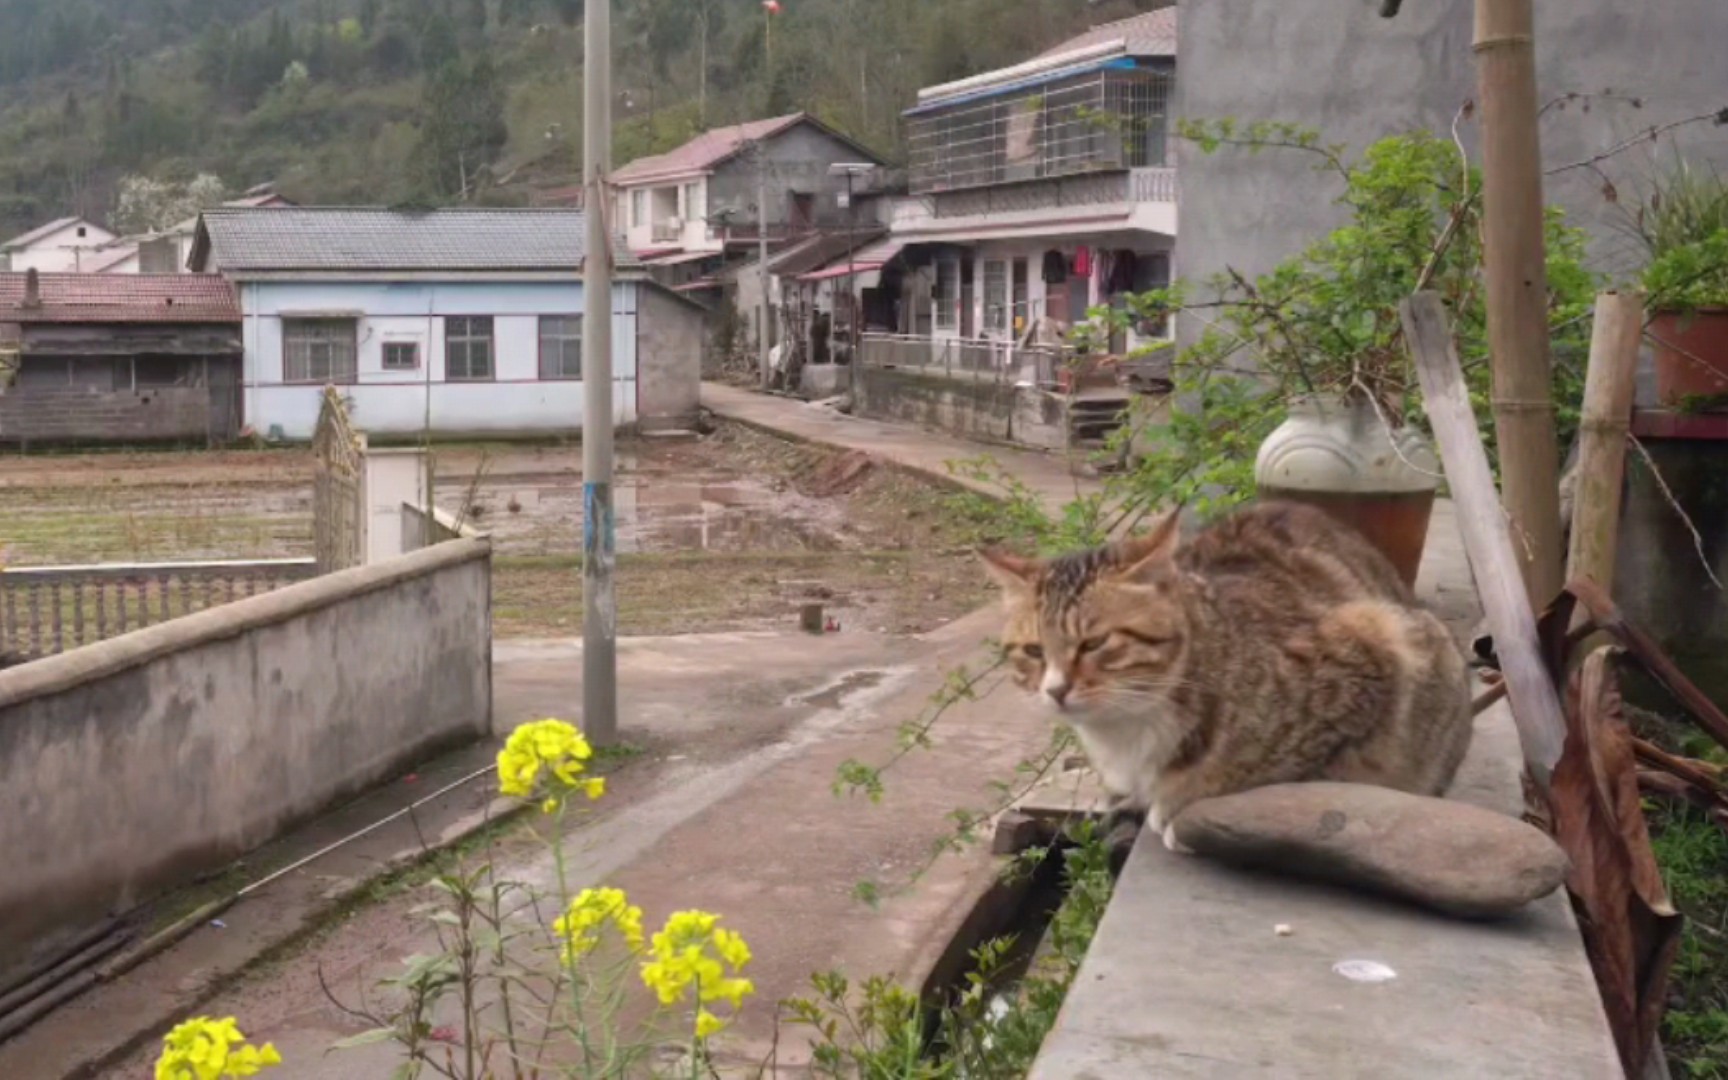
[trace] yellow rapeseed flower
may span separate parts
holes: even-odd
[[[579,957],[593,950],[599,943],[598,929],[609,922],[615,927],[633,953],[642,951],[644,942],[641,908],[630,904],[624,890],[609,888],[584,889],[571,903],[565,915],[554,922],[554,932],[563,943],[567,962],[574,964]]]
[[[256,1075],[265,1068],[280,1064],[282,1059],[272,1044],[255,1047],[246,1044],[246,1039],[233,1018],[215,1020],[200,1016],[180,1024],[164,1037],[164,1049],[155,1066],[155,1080],[238,1080]]]
[[[739,974],[752,958],[747,945],[739,934],[718,927],[719,915],[693,910],[675,913],[651,939],[650,958],[642,964],[641,977],[663,1005],[669,1006],[684,1001],[694,987],[697,1004],[695,1023],[697,1038],[707,1038],[722,1029],[726,1022],[705,1007],[720,1000],[729,1003],[735,1012],[742,1007],[744,998],[755,992],[753,983]]]
[[[593,752],[587,740],[572,724],[554,719],[544,719],[520,726],[512,733],[497,759],[500,789],[503,794],[524,799],[534,798],[544,783],[546,795],[542,803],[543,812],[553,813],[572,790],[580,789],[591,799],[598,799],[604,790],[603,779],[580,779]]]

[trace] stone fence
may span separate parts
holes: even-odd
[[[296,824],[443,749],[490,733],[491,718],[491,545],[483,539],[458,539],[373,565],[350,569],[205,610],[52,657],[0,671],[0,846],[11,868],[0,885],[0,971],[51,951],[85,925],[227,863]]]

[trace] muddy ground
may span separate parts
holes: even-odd
[[[701,438],[620,441],[617,470],[620,630],[626,634],[685,633],[788,625],[804,603],[820,600],[840,624],[899,633],[930,630],[979,605],[989,593],[967,550],[977,531],[945,490],[857,455],[775,439],[750,429],[727,425]],[[0,457],[0,560],[12,566],[284,557],[311,555],[311,456],[304,448],[260,451],[129,453]],[[439,505],[492,534],[496,547],[494,630],[501,636],[573,636],[580,628],[581,451],[579,446],[475,445],[440,447],[435,456]]]

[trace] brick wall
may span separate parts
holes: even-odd
[[[180,441],[205,439],[209,432],[211,391],[204,387],[163,387],[108,393],[80,387],[42,387],[19,383],[0,395],[0,444]]]

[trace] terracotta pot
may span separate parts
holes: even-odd
[[[1721,398],[1728,393],[1728,309],[1708,308],[1690,312],[1661,312],[1652,317],[1650,329],[1660,402],[1665,406],[1679,407],[1696,398]]]
[[[1297,398],[1289,404],[1289,418],[1261,445],[1256,464],[1256,485],[1261,498],[1282,498],[1314,505],[1363,533],[1390,561],[1407,584],[1415,585],[1440,479],[1440,462],[1425,438],[1412,428],[1389,429],[1371,403],[1364,398],[1322,394]]]

